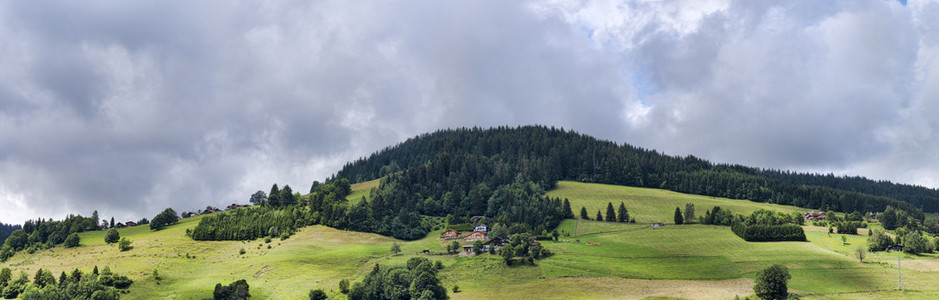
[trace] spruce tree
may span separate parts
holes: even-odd
[[[574,217],[574,215],[571,208],[569,200],[566,198],[565,197],[563,204],[563,211],[565,214],[565,218],[573,219]]]
[[[614,208],[611,202],[608,202],[608,205],[606,213],[606,218],[605,220],[609,222],[615,222],[616,220],[616,215],[614,209]]]
[[[617,217],[617,222],[628,222],[629,220],[628,212],[623,202],[619,205]]]
[[[684,223],[684,219],[681,211],[679,207],[676,207],[676,209],[674,215],[674,221],[676,225],[680,225]]]
[[[277,184],[275,182],[272,187],[268,196],[268,203],[272,206],[280,206],[281,194]]]
[[[582,207],[580,214],[581,218],[581,219],[588,220],[590,219],[588,215],[587,211],[585,207]]]
[[[596,215],[596,220],[601,221],[603,220],[603,217],[600,210],[599,209]]]

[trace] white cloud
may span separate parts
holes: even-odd
[[[421,133],[447,127],[511,125],[535,123],[558,126],[676,154],[692,154],[720,161],[813,171],[833,171],[938,186],[939,175],[928,167],[938,163],[935,138],[939,69],[939,4],[913,0],[907,7],[891,1],[773,2],[741,1],[539,1],[527,3],[476,1],[449,3],[315,1],[251,2],[202,1],[169,6],[152,2],[120,2],[97,0],[81,2],[6,2],[0,5],[0,181],[1,222],[22,222],[25,218],[62,216],[97,208],[102,215],[126,219],[149,217],[168,205],[183,210],[244,200],[255,190],[267,190],[274,181],[304,192],[312,181],[330,176],[346,162]]]

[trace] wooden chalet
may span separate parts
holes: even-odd
[[[124,224],[128,227],[138,226],[137,225],[137,223],[132,221],[129,221]]]
[[[237,209],[240,208],[249,206],[247,205],[232,204],[225,208],[226,211],[229,210]]]
[[[485,224],[480,224],[476,226],[475,225],[474,231],[478,231],[487,232],[489,231],[489,227]]]
[[[487,232],[483,231],[475,231],[466,236],[465,241],[469,242],[478,241],[476,240],[484,241],[488,240]]]
[[[451,229],[446,229],[448,230],[444,231],[440,237],[440,239],[445,240],[450,239],[454,239],[459,238],[459,232],[455,230]]]
[[[803,214],[803,217],[805,221],[817,221],[826,220],[827,218],[826,212],[818,211],[810,211]]]

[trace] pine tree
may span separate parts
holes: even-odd
[[[63,270],[62,273],[60,275],[58,282],[60,285],[64,285],[61,287],[65,287],[63,286],[68,283],[67,275]]]
[[[590,219],[588,215],[587,211],[585,207],[582,207],[580,214],[581,218],[581,219],[588,220]]]
[[[616,220],[616,216],[614,208],[611,202],[608,202],[608,204],[606,214],[606,218],[605,220],[609,222],[615,222]]]
[[[674,221],[676,225],[680,225],[684,223],[684,219],[681,211],[679,207],[676,207],[676,209],[674,215]]]
[[[113,216],[110,221],[110,225],[109,228],[114,228],[115,224],[115,220]]]
[[[296,203],[295,195],[294,195],[292,190],[289,185],[285,185],[283,189],[280,191],[281,195],[279,196],[280,200],[280,205],[286,206],[287,205],[291,205]]]
[[[618,209],[617,220],[617,222],[627,222],[629,221],[629,217],[628,212],[623,202],[622,201]]]
[[[574,217],[574,215],[571,208],[569,200],[566,198],[565,197],[563,204],[563,211],[565,214],[565,218],[573,219]]]
[[[272,187],[268,196],[268,203],[272,206],[280,206],[281,194],[277,184],[275,182]]]
[[[603,221],[603,217],[600,210],[599,209],[596,215],[596,220],[601,221]]]

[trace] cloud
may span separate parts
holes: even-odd
[[[686,1],[546,1],[510,4],[501,1],[419,2],[280,1],[266,2],[201,1],[192,3],[90,1],[14,2],[0,4],[0,125],[0,207],[0,222],[98,212],[125,220],[149,217],[167,206],[181,210],[246,201],[253,190],[267,190],[274,181],[304,192],[312,181],[330,176],[346,162],[418,134],[446,127],[542,124],[561,126],[605,138],[678,154],[692,154],[719,161],[778,168],[847,173],[938,186],[939,175],[925,167],[936,164],[934,131],[939,91],[936,2],[838,1],[830,2]]]

